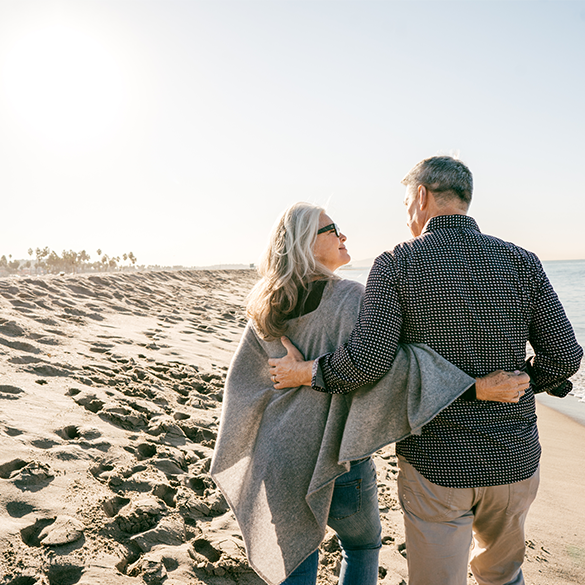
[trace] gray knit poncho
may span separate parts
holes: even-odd
[[[210,473],[224,494],[237,519],[243,535],[250,565],[268,584],[277,585],[287,578],[294,569],[318,547],[324,537],[335,479],[349,469],[349,462],[368,456],[383,446],[415,433],[473,384],[474,380],[423,344],[400,345],[391,371],[375,384],[366,386],[350,394],[335,395],[314,391],[309,386],[275,391],[269,375],[268,359],[287,354],[280,341],[264,342],[249,323],[232,360],[226,381],[221,422]],[[314,311],[290,321],[286,334],[308,360],[334,350],[347,340],[357,318],[363,293],[363,286],[353,281],[333,280],[327,284],[319,307]]]

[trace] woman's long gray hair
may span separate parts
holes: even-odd
[[[320,278],[330,278],[335,277],[332,272],[315,260],[313,250],[319,227],[319,218],[324,209],[308,203],[301,202],[293,205],[286,210],[275,224],[270,235],[269,244],[260,261],[258,271],[262,278],[251,291],[247,307],[247,316],[253,320],[259,333],[266,338],[278,338],[286,332],[286,322],[290,314],[295,308],[299,299],[299,291],[306,290],[310,281]]]

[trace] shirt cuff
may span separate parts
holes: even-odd
[[[314,360],[312,368],[312,372],[311,387],[315,390],[322,392],[327,392],[327,390],[322,371],[320,365],[320,360],[327,354],[323,354]]]
[[[476,396],[476,387],[474,383],[473,385],[464,392],[460,397],[462,399],[466,401],[474,401],[477,399]]]
[[[565,380],[559,385],[554,388],[546,390],[549,395],[550,395],[562,398],[566,396],[572,391],[573,385],[571,381]]]

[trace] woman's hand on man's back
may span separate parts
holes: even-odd
[[[517,403],[524,394],[526,389],[530,386],[530,377],[524,372],[519,371],[509,372],[497,370],[481,378],[476,378],[476,399],[482,400]]]

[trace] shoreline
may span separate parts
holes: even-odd
[[[549,395],[545,393],[536,394],[536,401],[550,409],[562,414],[581,425],[585,427],[585,403],[579,397],[571,395],[561,398]]]
[[[526,525],[526,557],[523,570],[527,583],[531,585],[577,585],[585,582],[585,427],[567,416],[537,401],[538,426],[542,448],[540,484],[538,494],[528,514]]]

